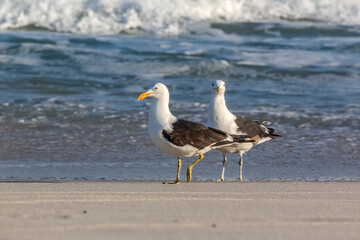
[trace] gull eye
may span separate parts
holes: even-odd
[[[214,86],[214,83],[212,83],[212,86]]]
[[[158,88],[159,87],[155,87],[154,90],[157,90]]]

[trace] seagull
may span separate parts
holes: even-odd
[[[235,145],[229,146],[223,146],[219,149],[223,154],[223,167],[221,177],[217,181],[224,181],[224,175],[227,162],[226,153],[238,153],[240,156],[239,167],[240,165],[240,174],[239,181],[243,181],[242,174],[243,159],[242,157],[244,153],[248,151],[254,146],[270,140],[281,137],[281,135],[274,134],[275,129],[266,127],[270,123],[263,121],[254,121],[242,115],[235,115],[230,112],[227,107],[224,95],[225,95],[225,82],[220,80],[215,80],[211,86],[212,96],[210,100],[207,127],[217,128],[230,134],[235,134],[246,135],[252,138],[255,142],[241,142]]]
[[[197,160],[190,165],[187,169],[187,182],[191,182],[192,173],[192,169],[199,161],[203,159],[205,153],[211,150],[227,145],[231,146],[240,142],[253,142],[250,138],[244,134],[240,135],[230,135],[220,130],[204,126],[204,125],[178,118],[172,115],[169,109],[169,92],[166,86],[161,83],[157,83],[147,91],[138,96],[139,101],[149,97],[154,100],[150,108],[149,115],[148,131],[151,141],[162,151],[171,155],[177,156],[178,162],[178,167],[176,180],[172,182],[165,182],[165,184],[180,184],[181,157],[186,157],[199,156]]]

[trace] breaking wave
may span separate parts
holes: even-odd
[[[0,29],[4,30],[8,29],[45,30],[60,32],[66,32],[82,34],[151,34],[165,36],[174,36],[182,34],[192,34],[207,31],[213,23],[255,22],[259,21],[266,22],[291,21],[312,22],[328,24],[353,25],[360,25],[360,5],[358,0],[335,1],[331,0],[230,0],[223,1],[207,0],[184,0],[180,1],[160,0],[82,0],[75,1],[71,0],[0,0]]]

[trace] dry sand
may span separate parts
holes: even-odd
[[[0,187],[0,240],[45,239],[158,239],[303,239],[360,239],[360,182],[221,182],[202,182],[182,183],[178,185],[164,185],[158,182],[71,182],[27,183],[1,182]]]

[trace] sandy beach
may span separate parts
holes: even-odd
[[[164,185],[159,182],[1,182],[0,186],[0,225],[1,239],[134,239],[282,239],[360,239],[360,182],[229,182],[202,182],[182,183],[178,185]]]

